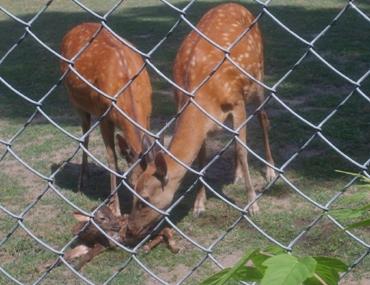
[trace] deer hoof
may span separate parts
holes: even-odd
[[[267,167],[266,170],[266,179],[269,183],[270,182],[275,179],[277,175],[274,169],[270,167]]]
[[[253,216],[254,216],[259,212],[259,208],[256,202],[254,203],[250,206],[248,210],[250,215]]]
[[[234,184],[239,184],[243,183],[243,177],[238,175],[239,176],[235,176],[233,183]]]
[[[196,205],[193,210],[193,217],[197,218],[198,217],[204,212],[205,212],[205,206],[203,205]]]

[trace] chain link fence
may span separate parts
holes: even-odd
[[[168,209],[159,210],[163,217],[154,230],[167,222],[175,231],[178,239],[185,242],[200,253],[200,258],[179,272],[168,270],[167,279],[150,266],[150,262],[141,254],[142,248],[151,237],[147,236],[133,248],[117,243],[117,252],[125,252],[125,258],[115,257],[120,265],[115,267],[109,278],[98,282],[91,279],[82,271],[77,271],[63,258],[63,254],[77,240],[76,236],[64,243],[62,247],[57,247],[40,237],[28,224],[29,213],[39,206],[40,201],[50,193],[56,194],[61,203],[66,203],[71,210],[79,211],[93,217],[97,209],[108,202],[109,195],[91,212],[82,207],[66,194],[66,190],[61,188],[56,178],[82,152],[86,152],[89,158],[106,171],[115,174],[121,181],[115,192],[125,191],[139,196],[130,185],[127,178],[140,159],[122,173],[117,173],[96,155],[84,147],[83,143],[87,135],[94,133],[103,118],[98,118],[87,133],[82,136],[77,136],[66,126],[57,122],[44,108],[45,103],[54,96],[67,74],[72,72],[82,79],[86,84],[91,85],[74,67],[74,63],[99,33],[101,29],[96,32],[90,42],[72,59],[65,59],[57,49],[34,32],[33,28],[56,0],[49,0],[28,20],[0,5],[1,12],[23,29],[23,34],[1,53],[0,67],[30,38],[36,43],[37,48],[46,50],[53,58],[68,63],[68,69],[39,99],[35,99],[19,89],[6,78],[0,75],[1,84],[13,97],[17,97],[32,106],[33,113],[22,125],[14,131],[10,139],[3,139],[0,135],[0,146],[4,149],[0,153],[0,169],[8,167],[6,159],[11,158],[33,174],[33,179],[45,181],[45,188],[27,203],[21,211],[15,211],[0,199],[0,209],[13,226],[8,229],[3,228],[0,244],[0,268],[2,284],[63,284],[48,279],[57,268],[57,260],[63,261],[64,270],[73,274],[76,278],[73,284],[117,284],[140,284],[144,281],[117,281],[121,273],[134,264],[145,277],[146,284],[198,284],[193,278],[202,267],[224,268],[225,263],[214,254],[215,249],[238,227],[246,225],[243,231],[255,231],[264,245],[274,244],[291,251],[326,218],[337,228],[343,230],[345,226],[342,222],[328,212],[338,200],[340,200],[357,181],[356,177],[346,183],[323,202],[315,199],[285,173],[298,158],[318,140],[344,160],[359,173],[369,177],[370,157],[354,158],[341,149],[324,131],[325,127],[354,97],[361,98],[363,105],[370,106],[370,96],[363,87],[370,74],[370,69],[355,78],[336,68],[336,64],[327,59],[316,47],[319,42],[328,35],[338,21],[350,11],[362,20],[363,26],[357,26],[352,28],[370,31],[370,18],[364,9],[360,8],[359,1],[343,1],[343,5],[332,18],[327,19],[326,25],[310,39],[295,32],[295,27],[290,26],[269,8],[274,1],[253,1],[259,12],[255,14],[257,23],[266,18],[303,46],[303,53],[286,69],[281,77],[272,84],[259,81],[235,62],[230,55],[230,50],[237,44],[241,37],[228,48],[222,48],[200,31],[188,16],[192,9],[196,9],[200,1],[193,0],[178,5],[172,1],[160,0],[162,6],[169,8],[177,18],[171,28],[164,33],[148,51],[137,49],[125,40],[125,35],[118,32],[110,26],[110,19],[117,9],[124,7],[128,1],[116,1],[104,14],[89,8],[89,2],[75,0],[67,1],[75,4],[123,43],[142,56],[145,63],[144,67],[172,88],[180,90],[190,98],[189,103],[195,106],[211,120],[215,122],[229,137],[224,139],[223,146],[212,154],[204,168],[198,170],[184,163],[170,153],[160,140],[161,135],[167,132],[171,133],[174,124],[185,108],[161,125],[156,131],[144,129],[120,109],[121,114],[130,120],[132,124],[155,140],[152,147],[157,146],[196,176],[188,186],[180,191]],[[266,100],[250,114],[244,124],[249,126],[256,117],[257,112],[273,103],[310,130],[310,135],[282,162],[273,167],[278,175],[274,180],[263,185],[255,200],[248,203],[240,204],[220,193],[219,189],[210,182],[213,178],[207,174],[208,170],[219,163],[226,151],[237,142],[242,143],[238,136],[238,130],[234,130],[216,119],[197,103],[196,98],[199,88],[210,80],[221,64],[217,65],[209,76],[195,90],[184,90],[173,81],[152,58],[154,54],[165,47],[167,41],[177,32],[180,25],[184,25],[225,54],[223,60],[233,64],[244,76],[265,88]],[[288,103],[278,90],[310,56],[322,64],[326,70],[347,83],[350,87],[348,93],[335,103],[335,107],[325,111],[326,115],[317,122],[308,119]],[[295,195],[315,209],[315,213],[287,243],[277,238],[255,218],[248,215],[248,209],[255,202],[261,200],[273,192],[279,183],[290,189],[288,195]],[[206,243],[201,242],[179,226],[171,214],[187,199],[191,196],[200,184],[206,188],[209,195],[214,196],[219,202],[237,213],[234,220],[221,231],[216,237],[209,232],[213,239]],[[77,144],[72,153],[62,158],[49,174],[40,171],[18,153],[14,146],[30,125],[41,119],[64,136]],[[33,280],[27,282],[19,279],[17,270],[10,270],[6,262],[6,254],[2,251],[20,229],[24,231],[27,237],[51,254],[55,260],[55,265],[43,271]],[[370,252],[369,239],[350,231],[344,231],[346,236],[363,249],[351,261],[347,274],[367,258]],[[255,160],[260,165],[270,164],[248,143],[243,145],[249,153],[249,157]],[[114,99],[94,86],[90,87],[103,96],[111,99],[112,105],[109,109],[118,108]],[[152,252],[156,259],[163,259],[162,267],[166,267],[165,256],[157,256]],[[239,244],[240,253],[249,244]],[[188,257],[184,251],[180,251],[179,256]],[[219,219],[223,219],[225,213],[219,212]],[[146,1],[136,2],[145,7]],[[172,281],[172,275],[177,275],[176,281]],[[153,104],[158,100],[154,93]],[[362,120],[361,114],[357,114],[358,120]],[[62,231],[69,232],[67,225]],[[65,212],[65,221],[70,219]],[[21,254],[20,260],[28,257]],[[333,165],[332,172],[338,167]],[[270,49],[267,43],[264,48]],[[37,68],[42,68],[41,62]],[[217,217],[213,222],[218,223]],[[130,82],[135,80],[136,74]]]

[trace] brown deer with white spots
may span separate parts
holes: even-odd
[[[231,115],[235,130],[242,126],[239,131],[239,137],[242,142],[246,142],[246,128],[243,124],[246,119],[246,105],[253,102],[260,104],[264,99],[263,89],[256,83],[249,79],[232,64],[227,59],[207,82],[196,92],[195,101],[213,117],[222,123]],[[189,91],[194,90],[211,72],[214,67],[224,59],[224,53],[200,36],[196,31],[192,31],[184,40],[177,54],[174,66],[174,77],[177,84]],[[163,152],[158,152],[155,157],[138,179],[136,190],[145,200],[160,209],[166,209],[170,204],[179,186],[187,171],[184,167]],[[198,158],[202,165],[205,155],[205,140],[208,133],[218,126],[191,102],[179,117],[169,149],[172,154],[185,164],[189,166]],[[212,9],[203,16],[197,26],[200,31],[213,41],[224,48],[228,48],[242,33],[252,25],[254,17],[249,11],[239,4],[223,4]],[[258,25],[253,25],[250,31],[244,35],[238,43],[232,49],[230,54],[232,59],[242,68],[258,80],[262,81],[264,72],[263,57],[263,46],[261,34]],[[126,242],[135,242],[147,234],[161,215],[139,199],[135,197],[133,208],[128,221],[126,237]],[[247,151],[240,143],[236,142],[236,177],[242,176],[245,182],[248,201],[254,201],[256,194],[251,182],[247,158]],[[259,111],[258,116],[263,131],[266,160],[272,165],[274,164],[270,149],[268,134],[268,119],[265,111]],[[205,209],[205,189],[201,188],[197,196],[193,213],[198,214]],[[188,97],[176,90],[176,100],[179,108],[187,103]],[[266,176],[269,181],[276,176],[274,170],[268,166]],[[250,214],[256,213],[259,209],[256,202],[249,207]]]
[[[94,35],[101,26],[97,23],[83,23],[73,28],[64,36],[61,46],[61,55],[70,60],[90,41],[90,45],[78,56],[74,63],[74,67],[83,78],[100,90],[112,97],[119,93],[122,88],[129,83],[129,85],[117,98],[116,104],[119,109],[124,112],[134,121],[144,128],[149,129],[152,106],[151,102],[152,90],[148,73],[145,68],[142,69],[144,63],[142,57],[136,52],[121,42],[107,30],[103,28],[92,41]],[[121,133],[116,135],[122,153],[129,163],[135,160],[143,150],[143,142],[148,141],[141,131],[113,107],[100,123],[100,129],[106,149],[109,168],[117,172],[118,170],[114,133],[117,126]],[[70,70],[65,79],[65,84],[67,88],[70,100],[80,116],[82,124],[82,129],[84,134],[91,128],[91,116],[100,117],[111,107],[112,101],[97,92]],[[83,153],[78,189],[83,188],[84,178],[87,174],[87,153]],[[117,193],[112,197],[111,206],[115,215],[120,216],[120,208]],[[111,172],[111,191],[115,190],[117,183],[115,175]],[[63,73],[67,70],[68,64],[63,61],[60,66]],[[138,166],[133,173],[133,180],[141,170]],[[89,140],[88,135],[83,144],[86,149],[88,148]],[[135,77],[140,70],[139,76]]]

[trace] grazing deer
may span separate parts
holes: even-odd
[[[226,60],[207,82],[197,91],[194,100],[213,117],[220,122],[224,122],[228,116],[232,117],[234,129],[240,128],[246,119],[246,104],[252,102],[261,103],[264,99],[263,88],[247,77],[230,62]],[[211,72],[214,67],[223,60],[225,54],[206,40],[196,32],[192,31],[183,42],[177,54],[174,66],[174,79],[180,86],[189,91],[194,90]],[[138,179],[135,189],[145,200],[160,209],[166,209],[170,204],[187,170],[168,155],[158,151],[155,157]],[[169,150],[174,156],[185,164],[190,166],[197,157],[202,163],[205,155],[205,140],[208,133],[216,127],[215,123],[210,119],[191,102],[178,118],[173,137],[169,146]],[[197,26],[200,31],[213,41],[224,48],[228,48],[239,36],[251,26],[254,19],[253,15],[241,5],[235,4],[223,4],[212,9],[203,16]],[[263,47],[261,34],[257,24],[252,27],[231,50],[230,56],[239,66],[258,80],[263,81]],[[139,199],[135,197],[133,208],[128,221],[126,237],[126,241],[134,242],[146,235],[160,217],[159,213]],[[243,175],[246,187],[248,201],[254,201],[256,194],[251,182],[247,157],[247,151],[240,143],[236,142],[236,177]],[[264,137],[264,145],[266,153],[266,160],[273,165],[268,136],[268,120],[265,112],[261,110],[258,114]],[[204,205],[206,198],[205,189],[201,188],[197,195],[194,212],[198,213],[204,210]],[[188,99],[185,95],[177,90],[176,97],[178,107],[184,106]],[[246,129],[244,125],[239,131],[239,137],[242,142],[246,143]],[[267,179],[270,180],[275,176],[274,169],[267,167]],[[259,209],[256,202],[249,207],[250,214],[256,213]]]
[[[117,98],[116,105],[121,111],[126,113],[130,118],[144,128],[149,129],[151,109],[152,109],[151,100],[152,89],[148,73],[143,67],[144,63],[140,55],[114,37],[109,31],[103,28],[92,41],[93,35],[102,27],[97,23],[83,23],[73,28],[64,36],[61,46],[61,55],[68,59],[72,59],[90,41],[90,45],[80,54],[74,62],[74,67],[82,77],[92,85],[112,97],[119,93],[124,86],[140,72],[139,74]],[[136,159],[143,150],[143,133],[113,107],[100,123],[101,132],[106,149],[109,168],[117,172],[118,170],[114,136],[115,126],[119,128],[123,135],[117,134],[117,139],[122,153],[129,163]],[[82,124],[82,130],[84,134],[91,128],[91,116],[101,117],[112,104],[111,100],[98,93],[70,70],[65,80],[70,100],[80,116]],[[83,154],[78,189],[83,188],[84,177],[87,173],[87,154],[84,150]],[[113,197],[111,206],[116,217],[121,215],[117,192]],[[111,191],[113,192],[117,184],[115,175],[111,172]],[[61,67],[63,74],[68,68],[68,64],[62,60]],[[88,150],[89,137],[87,136],[82,144]],[[133,173],[135,178],[141,172],[138,166]]]

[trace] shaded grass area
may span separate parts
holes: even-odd
[[[36,201],[35,205],[24,217],[24,224],[39,238],[59,251],[72,237],[70,230],[74,223],[71,207],[40,179],[8,154],[0,163],[0,204],[16,214],[21,214],[27,206]],[[317,125],[353,90],[353,86],[335,74],[310,54],[277,89],[279,97],[298,114]],[[350,178],[334,172],[338,169],[358,171],[317,136],[285,170],[285,176],[308,197],[324,205],[348,182]],[[323,212],[295,192],[280,178],[275,185],[259,200],[261,214],[251,219],[281,244],[287,245]],[[368,70],[370,53],[368,24],[350,8],[316,45],[317,51],[344,74],[356,80]],[[30,98],[38,101],[59,79],[58,60],[28,36],[0,66],[0,76]],[[128,1],[109,18],[108,23],[112,28],[139,48],[147,52],[162,38],[176,21],[178,15],[159,1]],[[78,144],[53,127],[44,117],[38,115],[14,142],[12,148],[24,161],[45,176],[50,175],[66,159],[72,155]],[[359,162],[364,163],[369,157],[370,105],[356,92],[322,128],[323,133],[337,148]],[[178,234],[177,238],[182,250],[177,256],[172,254],[162,245],[148,254],[139,253],[138,258],[156,274],[171,284],[180,280],[191,270],[196,270],[184,284],[196,284],[217,269],[210,260],[198,266],[205,254]],[[193,194],[177,207],[174,219],[181,230],[205,248],[226,232],[241,215],[208,191],[209,200],[206,213],[197,219],[191,213]],[[269,11],[304,38],[311,40],[323,29],[346,3],[340,0],[320,1],[279,0],[273,2]],[[0,265],[19,280],[28,284],[33,282],[43,274],[36,269],[42,263],[56,256],[31,239],[20,226],[0,247]],[[265,14],[260,23],[264,35],[265,47],[266,83],[271,86],[284,75],[308,48],[282,29]],[[324,216],[292,249],[300,254],[331,255],[339,257],[350,263],[365,252],[365,248],[351,239]],[[281,167],[315,132],[285,110],[279,103],[272,99],[265,107],[270,115],[272,149],[276,164]],[[107,173],[90,160],[90,179],[85,194],[75,193],[81,152],[57,174],[55,185],[67,199],[86,210],[102,202],[109,191],[109,178]],[[34,24],[32,30],[53,49],[58,50],[62,35],[77,23],[95,20],[74,4],[55,1]],[[265,247],[271,242],[242,218],[239,223],[214,248],[214,255],[223,265],[230,266],[242,255],[246,248]],[[8,140],[19,130],[34,111],[34,107],[0,84],[0,139]],[[246,197],[243,185],[232,185],[233,150],[229,149],[207,172],[207,181],[239,206],[246,206]],[[77,137],[80,133],[79,122],[66,97],[64,88],[60,86],[44,103],[43,110],[62,127]],[[153,90],[153,128],[158,129],[175,114],[175,105],[172,98],[173,87],[149,69],[152,76]],[[130,258],[129,254],[113,249],[96,258],[82,270],[83,275],[97,283],[103,283]],[[180,42],[191,29],[183,23],[152,56],[153,63],[171,78],[173,60]],[[132,259],[127,266],[110,284],[158,284]],[[24,32],[23,27],[1,14],[0,19],[0,57],[4,54]],[[6,1],[1,5],[28,21],[42,5],[43,1]],[[80,280],[63,265],[50,273],[44,283],[82,284]],[[248,144],[263,157],[262,136],[255,117],[248,125],[249,135]],[[197,1],[186,15],[195,23],[206,10],[224,1]],[[264,188],[263,165],[250,154],[253,181],[257,190]],[[97,128],[92,134],[90,150],[105,163],[105,151]],[[352,199],[358,190],[353,186],[333,204],[333,208],[349,207],[358,201]],[[17,221],[0,210],[0,239],[5,238]],[[209,158],[231,138],[224,134],[218,134],[209,140]],[[355,270],[354,279],[369,278],[370,259],[366,258]],[[115,1],[85,1],[91,8],[103,14]],[[256,16],[262,8],[251,1],[238,1],[245,4]],[[355,234],[370,243],[369,230],[357,230]],[[366,79],[361,88],[365,93],[370,94],[370,80]],[[0,273],[0,284],[10,284],[10,280]],[[370,6],[365,3],[358,3],[369,16]],[[183,1],[170,1],[181,8],[188,3]],[[192,184],[194,177],[189,176],[185,184]],[[0,144],[0,157],[6,148]],[[369,196],[365,194],[362,199],[365,204]],[[39,200],[39,195],[46,192]]]

